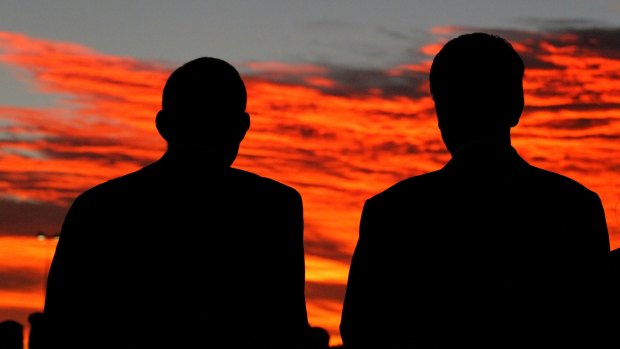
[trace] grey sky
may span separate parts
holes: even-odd
[[[217,56],[239,65],[251,61],[277,61],[300,64],[307,63],[343,65],[360,68],[384,67],[411,60],[412,49],[432,40],[429,31],[432,27],[454,25],[460,26],[529,29],[561,25],[620,26],[620,3],[616,0],[435,0],[429,1],[413,0],[294,0],[188,0],[184,1],[138,0],[115,0],[95,1],[73,0],[3,0],[0,6],[0,31],[20,32],[39,38],[72,42],[87,46],[102,53],[169,62],[173,65],[204,55]],[[46,105],[50,99],[32,93],[10,73],[0,66],[0,105]]]
[[[595,24],[612,25],[620,23],[620,3],[616,0],[460,0],[434,0],[430,1],[392,0],[373,1],[365,0],[314,0],[310,1],[266,0],[197,0],[193,1],[123,0],[90,1],[78,0],[3,0],[0,13],[0,30],[23,32],[37,37],[81,43],[105,53],[134,56],[139,58],[183,61],[207,54],[219,56],[235,62],[254,60],[304,61],[327,60],[339,63],[378,64],[395,59],[395,53],[384,52],[384,56],[364,56],[364,50],[396,48],[403,45],[393,34],[422,41],[429,28],[436,26],[455,25],[522,28],[537,26],[544,20],[590,21]]]

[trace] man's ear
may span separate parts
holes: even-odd
[[[239,133],[240,131],[239,137],[239,141],[243,140],[247,131],[249,130],[250,126],[250,117],[249,113],[245,112],[240,115],[240,122]]]
[[[519,122],[521,116],[523,112],[525,104],[524,103],[524,98],[522,93],[521,97],[514,102],[514,104],[510,118],[509,122],[509,126],[511,127],[515,127]]]
[[[171,118],[168,111],[160,110],[157,114],[155,119],[156,127],[160,135],[167,141],[169,141],[171,137],[171,130],[172,128],[170,124]]]

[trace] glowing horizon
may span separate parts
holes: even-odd
[[[359,217],[364,200],[402,179],[441,168],[450,157],[441,142],[426,81],[430,60],[446,39],[469,29],[444,26],[431,30],[437,41],[416,49],[425,59],[382,69],[362,71],[351,68],[275,62],[248,62],[239,67],[248,88],[248,109],[253,121],[234,166],[283,182],[299,190],[304,200],[307,292],[310,324],[328,329],[334,345],[340,343],[338,325],[349,260],[356,242]],[[12,306],[30,311],[42,306],[41,266],[49,250],[27,239],[39,231],[58,231],[65,212],[75,196],[91,186],[136,169],[161,157],[166,146],[155,130],[154,117],[159,108],[161,88],[174,66],[100,53],[80,45],[30,37],[20,33],[0,32],[0,63],[38,93],[54,97],[52,106],[35,108],[0,105],[0,189],[0,237],[5,253],[0,254],[0,267],[10,280],[0,290],[0,314],[7,314]],[[526,109],[519,125],[513,131],[513,143],[521,155],[534,165],[569,176],[598,193],[605,207],[612,248],[620,248],[620,224],[618,217],[620,158],[618,142],[620,135],[620,56],[606,45],[605,35],[620,35],[620,30],[581,33],[577,31],[551,33],[504,31],[499,34],[510,40],[526,61],[525,92]]]

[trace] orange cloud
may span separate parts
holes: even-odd
[[[382,69],[364,69],[324,65],[292,65],[274,62],[251,62],[245,67],[252,125],[234,165],[290,184],[302,193],[305,211],[308,294],[308,306],[311,323],[329,329],[333,344],[339,342],[338,323],[350,257],[356,242],[360,211],[365,199],[399,180],[440,168],[449,158],[438,131],[426,80],[431,58],[448,35],[455,35],[464,28],[447,27],[434,30],[438,40],[421,48],[429,58]],[[68,205],[79,192],[100,182],[135,169],[160,157],[166,146],[154,128],[154,116],[159,107],[162,86],[173,66],[102,54],[78,45],[32,38],[23,34],[0,33],[2,48],[0,62],[40,92],[55,96],[56,105],[46,108],[0,107],[0,212],[33,212],[12,215],[14,222],[0,219],[0,235],[26,235],[20,241],[2,237],[2,244],[13,249],[28,248],[27,266],[0,258],[0,267],[11,279],[24,281],[23,285],[35,285],[42,275],[23,276],[40,267],[46,252],[32,236],[37,230],[57,230]],[[620,56],[614,56],[607,40],[591,41],[585,46],[579,32],[543,34],[503,31],[504,36],[511,39],[528,64],[525,77],[526,109],[519,126],[514,131],[514,144],[522,155],[533,164],[571,176],[600,194],[606,211],[613,247],[620,247],[620,224],[618,217],[620,156],[618,152],[620,96]],[[9,289],[0,284],[0,299],[12,299],[0,305],[0,314],[12,304],[28,311],[40,307],[42,294],[34,288]],[[602,32],[601,37],[611,36],[615,32]]]

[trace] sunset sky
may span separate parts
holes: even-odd
[[[36,240],[36,233],[58,233],[69,205],[78,194],[96,184],[134,170],[161,157],[166,147],[155,128],[154,117],[161,103],[161,88],[172,69],[198,56],[214,56],[228,60],[240,70],[246,82],[252,124],[234,165],[293,186],[302,194],[305,209],[306,289],[310,323],[328,329],[334,345],[340,343],[338,327],[350,259],[356,242],[359,219],[364,200],[404,178],[441,168],[449,158],[438,131],[427,79],[431,59],[445,41],[461,33],[483,30],[509,39],[525,60],[525,112],[512,134],[514,147],[531,164],[572,177],[600,195],[605,209],[612,248],[620,248],[620,2],[610,1],[558,1],[351,1],[328,0],[305,1],[270,0],[252,3],[241,1],[101,1],[97,2],[4,0],[0,12],[0,321],[13,318],[27,325],[27,315],[43,308],[45,275],[55,247],[55,240]],[[100,239],[115,239],[113,233]]]

